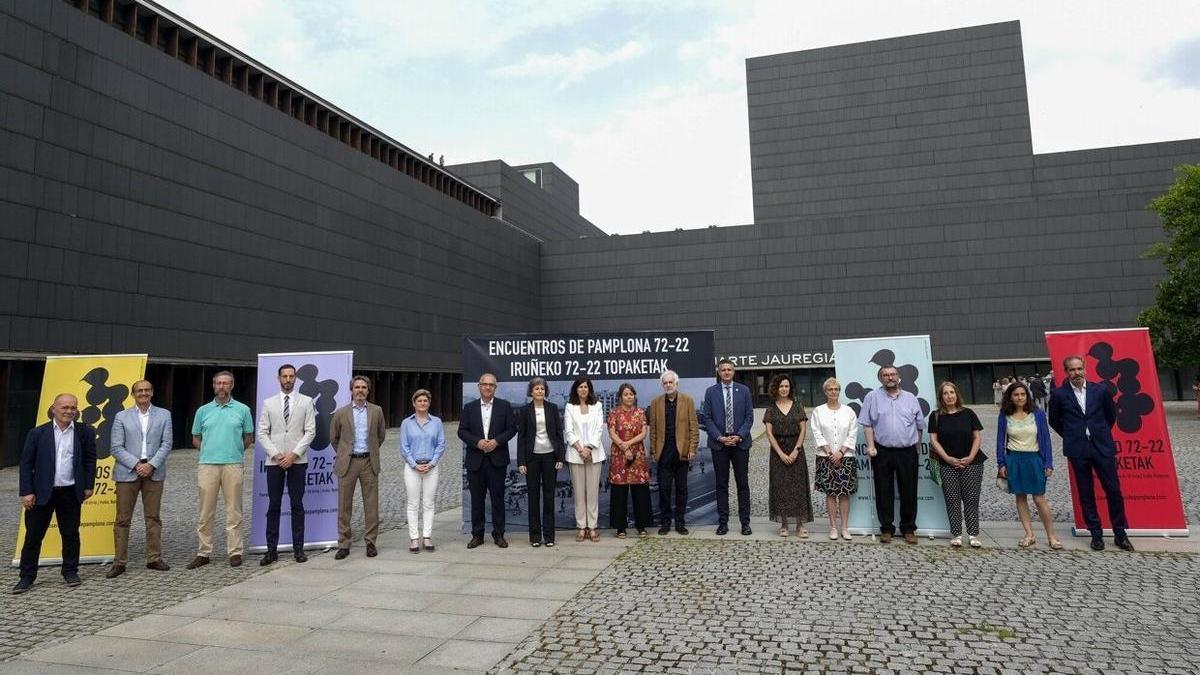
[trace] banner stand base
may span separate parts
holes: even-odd
[[[1126,529],[1126,534],[1131,537],[1163,537],[1167,538],[1178,537],[1190,537],[1190,532],[1188,528],[1176,529],[1167,528],[1165,529],[1131,529]],[[1088,529],[1075,527],[1070,528],[1074,537],[1091,537],[1091,533]],[[1104,536],[1113,537],[1114,533],[1112,529],[1103,529]]]
[[[305,551],[318,550],[331,550],[337,547],[337,540],[321,542],[308,542],[303,547]],[[264,553],[269,549],[265,544],[256,546],[249,546],[245,548],[246,552],[255,554]],[[292,544],[280,542],[277,550],[292,550]]]
[[[102,565],[110,563],[115,559],[110,553],[109,555],[80,556],[79,564],[97,564]],[[44,557],[39,559],[38,567],[50,567],[62,565],[62,558],[48,558]],[[19,567],[20,561],[19,557],[11,561],[10,567],[15,568]]]

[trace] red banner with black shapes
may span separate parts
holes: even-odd
[[[1113,394],[1117,413],[1112,431],[1117,451],[1116,461],[1130,534],[1158,535],[1167,534],[1186,535],[1188,531],[1166,419],[1156,365],[1147,328],[1049,332],[1044,336],[1052,365],[1055,388],[1065,383],[1064,358],[1075,355],[1085,358],[1088,383],[1105,384]],[[1086,531],[1074,476],[1069,472],[1076,530]],[[1105,530],[1111,529],[1106,500],[1100,484],[1096,480],[1097,507]]]

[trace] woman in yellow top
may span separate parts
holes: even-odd
[[[1053,474],[1053,458],[1050,431],[1045,413],[1035,407],[1028,386],[1016,381],[1005,390],[998,421],[996,452],[999,478],[1006,479],[1009,493],[1014,495],[1018,515],[1025,534],[1019,545],[1022,549],[1036,544],[1027,497],[1032,495],[1052,550],[1060,550],[1064,547],[1055,536],[1051,509],[1045,497],[1046,480]]]

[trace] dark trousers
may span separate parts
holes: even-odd
[[[660,456],[657,466],[661,518],[661,526],[670,527],[673,519],[676,527],[684,527],[688,487],[687,478],[689,462],[680,459],[678,452],[672,447],[665,447]]]
[[[916,533],[917,501],[917,478],[919,461],[917,446],[893,448],[876,444],[877,456],[871,459],[874,477],[875,497],[876,507],[881,533],[894,534],[894,508],[895,486],[898,482],[900,502],[900,520],[899,527],[901,534]]]
[[[629,495],[632,494],[635,527],[639,530],[643,530],[649,527],[652,522],[650,490],[648,483],[625,485],[614,484],[610,485],[611,489],[610,498],[610,526],[619,531],[625,531],[628,523],[628,509]]]
[[[268,550],[273,553],[277,550],[283,491],[286,482],[291,511],[292,546],[294,551],[302,551],[304,546],[305,514],[303,503],[306,482],[307,464],[295,463],[286,469],[270,465],[266,465],[266,475],[269,503],[266,515],[266,537]]]
[[[557,483],[557,471],[555,467],[555,458],[553,453],[532,453],[526,467],[526,476],[528,503],[529,538],[531,542],[554,542],[556,529],[555,525],[554,500]]]
[[[486,457],[478,470],[468,470],[467,475],[471,499],[472,536],[483,536],[485,529],[485,495],[490,495],[492,518],[492,536],[502,536],[505,530],[504,490],[507,466],[494,466]]]
[[[728,494],[730,467],[732,467],[737,493],[739,522],[744,526],[750,525],[750,493],[748,479],[748,470],[749,450],[723,447],[713,449],[710,445],[716,481],[718,519],[720,525],[727,525],[729,518],[729,503]]]
[[[36,579],[42,543],[51,521],[52,516],[56,517],[62,544],[62,575],[65,576],[77,574],[80,554],[80,543],[79,530],[82,505],[76,494],[74,486],[54,487],[48,503],[41,505],[35,505],[32,509],[25,511],[25,536],[20,559],[20,578]]]
[[[1107,502],[1111,525],[1116,538],[1123,538],[1128,525],[1114,457],[1105,457],[1093,452],[1090,457],[1068,459],[1074,476],[1085,523],[1094,538],[1102,536],[1103,530],[1097,506],[1093,472],[1099,480]]]

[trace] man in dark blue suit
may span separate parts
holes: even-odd
[[[1086,364],[1081,356],[1070,356],[1062,362],[1068,378],[1062,385],[1052,391],[1048,408],[1049,425],[1063,438],[1063,451],[1072,469],[1085,522],[1092,536],[1091,548],[1097,551],[1104,550],[1103,530],[1097,507],[1093,475],[1099,479],[1106,498],[1116,545],[1125,551],[1133,551],[1133,546],[1126,533],[1127,523],[1115,459],[1116,449],[1111,429],[1116,419],[1116,405],[1107,385],[1087,382],[1086,377]]]
[[[58,394],[50,410],[52,421],[34,428],[27,436],[20,458],[19,491],[25,512],[25,536],[20,559],[20,579],[11,591],[15,594],[25,593],[31,587],[37,575],[42,542],[50,524],[52,516],[56,516],[62,542],[62,574],[67,586],[78,586],[81,582],[78,573],[80,550],[79,528],[82,503],[93,494],[97,456],[95,430],[89,425],[75,421],[78,410],[78,399],[72,394]]]
[[[485,494],[490,496],[492,509],[493,539],[498,548],[508,548],[504,534],[505,526],[504,493],[507,468],[510,462],[508,443],[517,433],[516,419],[511,406],[506,400],[495,398],[497,379],[492,373],[484,373],[478,383],[480,398],[469,402],[464,406],[457,434],[465,444],[464,459],[471,499],[472,535],[467,547],[474,548],[482,544],[485,527]]]
[[[734,381],[734,366],[731,360],[721,359],[717,366],[718,383],[706,389],[700,417],[707,434],[709,447],[713,459],[717,493],[718,523],[717,535],[727,535],[729,517],[728,488],[730,468],[732,464],[738,497],[739,519],[743,536],[752,534],[750,523],[750,493],[748,477],[749,451],[752,443],[753,405],[749,389],[744,385]]]

